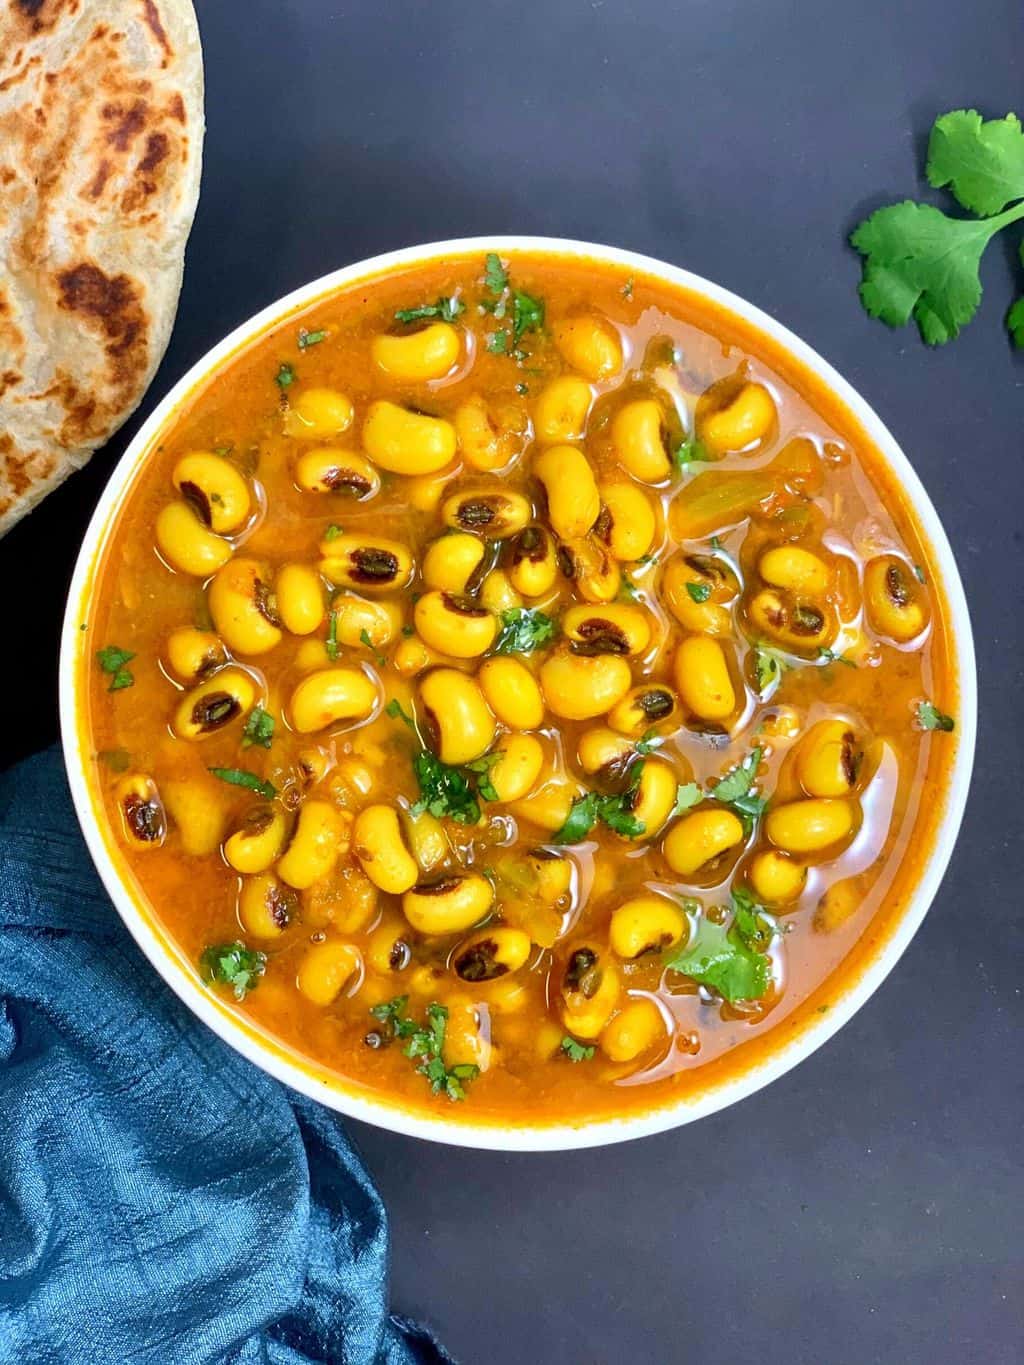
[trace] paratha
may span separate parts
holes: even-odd
[[[198,26],[190,0],[0,0],[0,536],[102,445],[140,402],[166,347],[177,306],[186,242],[198,198],[203,132],[203,68]]]

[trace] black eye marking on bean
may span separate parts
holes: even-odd
[[[202,697],[194,704],[191,715],[192,722],[205,732],[218,728],[228,722],[240,713],[241,705],[235,697],[225,692],[213,692]]]
[[[201,488],[192,481],[183,481],[180,486],[179,491],[183,499],[202,523],[208,528],[212,526],[212,514],[209,500]]]

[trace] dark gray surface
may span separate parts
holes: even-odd
[[[529,4],[212,0],[200,5],[207,64],[209,130],[203,188],[174,343],[144,411],[209,344],[262,304],[325,270],[389,247],[446,236],[521,230],[585,237],[640,249],[714,278],[781,318],[832,361],[871,401],[918,466],[956,549],[973,612],[981,672],[981,745],[965,830],[939,899],[904,961],[868,1007],[819,1054],[755,1099],[690,1128],[610,1151],[518,1158],[441,1149],[359,1127],[356,1136],[393,1212],[395,1306],[429,1319],[466,1365],[607,1365],[755,1359],[767,1365],[1016,1362],[1021,1355],[1020,853],[1022,362],[1007,349],[1000,318],[1015,288],[1010,247],[990,251],[982,315],[955,344],[937,353],[865,319],[856,302],[857,265],[843,236],[868,207],[917,192],[922,142],[935,113],[968,103],[1001,115],[1019,99],[1024,25],[1017,0],[860,0],[708,0]],[[134,424],[0,547],[7,643],[30,694],[3,728],[6,760],[53,739],[56,621],[81,529]]]

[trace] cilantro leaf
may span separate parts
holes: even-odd
[[[337,611],[332,609],[329,613],[328,622],[328,630],[325,642],[325,649],[328,659],[335,662],[338,658],[339,648],[337,637]]]
[[[703,792],[697,783],[692,782],[678,785],[674,804],[669,816],[670,820],[690,809],[703,799]]]
[[[549,642],[557,634],[554,620],[541,610],[533,608],[512,608],[501,612],[502,628],[494,646],[496,653],[527,653],[536,650]]]
[[[292,385],[295,379],[295,372],[292,366],[286,362],[282,362],[275,377],[275,382],[282,391],[286,389]]]
[[[275,718],[261,706],[256,706],[250,713],[246,721],[242,737],[242,748],[244,749],[255,745],[267,749],[271,747],[275,729]]]
[[[433,304],[428,304],[406,309],[397,310],[394,315],[398,322],[409,323],[430,318],[439,318],[447,322],[453,322],[465,309],[465,304],[456,296],[441,297]]]
[[[489,353],[502,355],[507,353],[509,338],[508,332],[501,330],[493,333],[487,337],[486,348]]]
[[[333,523],[326,528],[322,539],[326,542],[332,541],[343,534],[343,527]]]
[[[243,1000],[248,991],[255,988],[266,967],[265,953],[247,948],[240,940],[235,942],[208,946],[202,953],[199,960],[200,974],[207,983],[217,983],[232,987],[236,1000]]]
[[[460,824],[475,824],[481,816],[479,804],[467,777],[456,768],[444,763],[428,750],[422,748],[413,760],[413,769],[419,785],[420,799],[412,808],[413,815],[427,811],[436,818],[448,817]]]
[[[485,263],[485,273],[484,280],[487,288],[491,293],[500,294],[508,286],[508,275],[499,257],[496,253],[491,252],[486,254]]]
[[[475,1064],[461,1063],[449,1068],[445,1064],[442,1056],[447,1027],[448,1008],[433,1001],[426,1008],[427,1024],[420,1025],[405,1013],[409,997],[401,996],[370,1008],[370,1013],[382,1026],[383,1038],[377,1040],[389,1042],[396,1038],[406,1040],[404,1055],[419,1062],[416,1071],[427,1079],[432,1094],[444,1093],[451,1102],[465,1100],[465,1084],[479,1076],[479,1069]]]
[[[761,747],[754,747],[742,761],[717,783],[711,793],[715,799],[725,804],[730,804],[748,794],[753,784],[762,755]]]
[[[107,690],[111,692],[133,686],[135,677],[127,665],[136,656],[133,652],[111,645],[103,648],[96,652],[96,658],[101,670],[112,678]]]
[[[730,892],[733,915],[733,926],[737,934],[748,947],[760,951],[767,949],[778,931],[777,923],[761,904],[757,902],[749,891],[742,887],[733,887]]]
[[[246,770],[234,768],[226,768],[212,767],[207,770],[217,778],[229,784],[249,789],[268,799],[272,799],[276,794],[276,788],[269,782]]]
[[[393,719],[400,719],[411,729],[415,730],[415,723],[413,717],[406,712],[397,698],[392,698],[387,704],[385,711],[387,715]]]
[[[488,775],[491,767],[505,756],[501,750],[483,756],[466,764],[464,768],[476,776],[477,789],[480,797],[488,801],[499,801],[499,795]]]
[[[298,334],[298,346],[300,350],[304,350],[312,346],[319,344],[327,338],[328,332],[322,329],[310,331],[304,328],[300,328]]]
[[[544,322],[545,310],[543,301],[516,289],[513,293],[513,341],[518,342],[525,332],[541,329]]]
[[[553,842],[559,844],[571,844],[580,842],[585,839],[592,829],[598,818],[598,805],[600,798],[597,793],[589,792],[573,801],[569,814],[564,824],[553,836]]]
[[[553,836],[553,842],[561,844],[577,843],[585,839],[599,820],[615,833],[627,838],[640,838],[646,831],[646,824],[632,813],[644,765],[642,760],[633,767],[628,789],[620,794],[604,795],[594,792],[588,792],[574,800],[565,823]]]
[[[916,710],[916,718],[918,727],[925,731],[937,731],[950,732],[955,729],[955,722],[953,718],[937,709],[930,700],[925,700],[918,703]]]
[[[779,680],[786,665],[780,657],[773,651],[761,645],[756,645],[754,649],[754,671],[759,693],[764,694],[771,685]]]
[[[666,966],[715,991],[730,1003],[761,998],[767,990],[770,975],[768,958],[745,943],[739,931],[735,927],[728,929],[701,916],[694,931],[683,947],[672,951],[665,959]]]
[[[707,601],[711,593],[711,585],[705,582],[695,581],[688,581],[685,585],[688,594],[693,602],[697,604],[701,604]]]
[[[1024,197],[1024,136],[1019,119],[1012,112],[1004,118],[984,121],[976,110],[956,110],[944,114],[935,121],[929,140],[927,167],[928,182],[936,189],[948,187],[960,204],[975,215],[985,217],[998,213],[1008,204]]]
[[[577,1063],[592,1059],[595,1054],[595,1047],[591,1045],[584,1045],[567,1035],[561,1041],[561,1049],[572,1063]]]
[[[697,439],[695,433],[691,432],[676,446],[673,452],[673,462],[678,470],[685,472],[691,464],[710,461],[711,457],[703,443]]]
[[[359,638],[364,647],[374,656],[375,661],[379,667],[384,668],[387,664],[388,660],[385,656],[377,651],[373,641],[367,629],[363,628],[360,632]]]
[[[843,653],[838,653],[830,648],[820,647],[817,652],[817,657],[821,659],[826,663],[841,663],[850,668],[856,668],[858,664]]]

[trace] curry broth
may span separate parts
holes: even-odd
[[[669,531],[672,504],[697,477],[766,468],[795,437],[812,438],[822,485],[807,501],[823,513],[819,549],[861,577],[864,559],[892,548],[921,571],[931,611],[927,629],[908,646],[885,641],[864,628],[859,608],[845,617],[836,655],[786,667],[765,701],[757,695],[751,629],[733,629],[730,666],[739,704],[728,734],[673,723],[651,754],[706,791],[759,745],[758,793],[793,798],[794,737],[763,730],[797,721],[800,733],[835,714],[849,721],[870,746],[856,833],[837,853],[807,859],[807,881],[796,902],[773,907],[772,983],[764,1001],[733,1001],[665,967],[660,952],[620,964],[623,992],[657,1001],[665,1035],[636,1059],[615,1062],[590,1035],[579,1041],[595,1054],[575,1063],[561,1049],[538,1055],[541,1027],[571,1036],[560,1011],[559,980],[572,944],[606,940],[611,911],[645,889],[696,899],[713,919],[766,841],[762,825],[718,874],[682,878],[670,869],[657,838],[626,841],[598,822],[583,841],[557,848],[573,859],[573,904],[560,918],[558,940],[515,973],[473,986],[453,975],[448,959],[469,932],[433,938],[404,931],[412,959],[389,974],[361,966],[334,1002],[315,1006],[294,987],[311,935],[336,939],[345,897],[300,892],[300,915],[278,940],[255,943],[268,958],[265,973],[236,1008],[282,1044],[342,1078],[409,1107],[475,1120],[570,1121],[648,1109],[692,1093],[757,1060],[831,1002],[878,949],[905,904],[930,848],[952,751],[948,738],[914,725],[915,708],[925,697],[946,712],[956,703],[943,605],[927,551],[902,492],[854,420],[818,381],[751,327],[695,296],[606,264],[515,254],[507,262],[513,287],[545,302],[545,329],[522,334],[523,358],[489,351],[485,338],[498,330],[480,259],[438,261],[349,287],[282,322],[197,388],[152,449],[126,499],[103,553],[87,632],[88,710],[83,719],[110,828],[157,917],[193,963],[213,943],[248,941],[237,916],[239,877],[218,848],[199,858],[183,853],[173,819],[160,847],[141,847],[124,840],[112,765],[189,787],[219,807],[227,836],[258,801],[253,792],[222,783],[207,770],[244,768],[269,781],[288,804],[304,797],[297,753],[321,746],[333,765],[320,785],[342,809],[418,798],[411,762],[418,741],[403,720],[381,709],[365,724],[299,736],[286,723],[290,696],[309,669],[298,662],[304,639],[288,634],[267,654],[239,658],[263,686],[262,706],[278,719],[271,747],[241,747],[237,721],[193,744],[175,737],[169,721],[186,688],[165,664],[168,634],[181,626],[210,624],[203,579],[171,570],[154,547],[153,523],[175,494],[171,473],[185,451],[220,451],[254,482],[258,507],[237,554],[270,564],[313,563],[329,526],[404,543],[417,561],[441,531],[437,511],[412,507],[407,476],[383,473],[380,491],[364,502],[296,487],[295,457],[311,444],[283,434],[283,414],[305,387],[329,387],[349,396],[356,420],[332,445],[356,451],[366,406],[379,398],[445,418],[474,394],[531,418],[539,393],[569,367],[549,336],[560,320],[585,314],[607,319],[625,343],[622,373],[596,382],[584,449],[600,477],[622,477],[609,428],[625,397],[659,390],[693,426],[694,403],[708,387],[737,373],[768,388],[777,409],[777,429],[761,450],[693,464],[661,486],[642,485],[659,510],[654,562],[625,565],[638,604],[650,615],[654,641],[633,674],[672,687],[674,651],[686,634],[663,600],[664,564],[677,551]],[[433,1000],[471,1006],[490,1057],[457,1106],[433,1095],[400,1042],[368,1047],[367,1035],[380,1032],[369,1008],[404,994],[417,1022]],[[449,376],[424,383],[398,383],[372,363],[373,338],[395,328],[394,312],[448,296],[462,299],[460,358]],[[491,867],[516,848],[553,847],[553,831],[485,801],[479,827],[444,822],[458,865]],[[578,739],[601,721],[548,715],[539,730],[547,777],[567,773],[582,794],[598,784],[576,761]],[[757,556],[776,542],[771,516],[723,523],[713,550],[745,583],[756,576]],[[355,660],[380,678],[383,698],[416,712],[418,680],[394,667],[401,634],[385,648],[341,648],[337,663]],[[451,467],[445,493],[497,483],[542,508],[531,469],[538,447],[527,441],[523,455],[498,475]],[[373,790],[362,797],[329,784],[352,749],[373,755]],[[112,644],[132,652],[133,685],[109,692],[110,678],[92,665],[93,651]],[[381,915],[400,924],[399,897],[383,894],[367,928],[339,935],[363,951]],[[506,883],[498,883],[505,922],[536,928]],[[571,584],[561,576],[555,589],[536,601],[555,618],[570,602]],[[408,632],[419,576],[398,594]],[[299,329],[328,336],[301,349]],[[825,894],[840,882],[847,894],[840,906]],[[520,656],[535,673],[545,652]],[[710,535],[685,548],[707,554]]]

